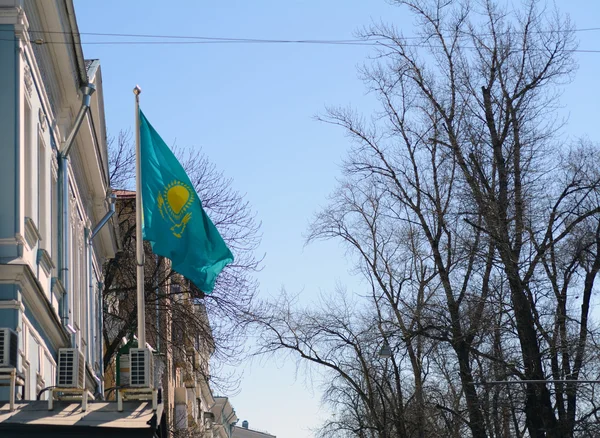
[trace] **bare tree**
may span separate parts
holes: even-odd
[[[315,219],[309,238],[341,239],[350,249],[373,292],[366,299],[375,321],[369,336],[392,337],[397,357],[406,355],[410,367],[402,368],[402,376],[410,375],[415,386],[408,390],[416,407],[416,429],[396,429],[398,436],[433,436],[423,414],[431,405],[438,411],[434,418],[447,436],[502,437],[514,436],[555,437],[585,436],[586,428],[597,416],[595,391],[577,383],[582,377],[597,378],[596,324],[591,320],[590,303],[599,268],[600,178],[595,165],[600,149],[590,141],[570,146],[560,143],[560,123],[555,114],[560,85],[570,80],[575,71],[573,29],[570,21],[538,0],[529,0],[521,9],[510,9],[493,1],[393,0],[413,14],[419,26],[416,38],[407,39],[393,26],[378,23],[362,32],[365,39],[378,41],[379,51],[375,62],[361,70],[367,85],[380,101],[381,110],[368,121],[351,109],[331,108],[320,120],[343,127],[354,144],[344,164],[344,177],[327,207]],[[306,341],[304,319],[283,308],[286,321],[296,321],[294,326],[278,326],[276,314],[264,323],[266,350],[288,349],[315,364],[313,353],[322,351],[309,342],[309,352],[297,348]],[[368,426],[382,424],[385,410],[367,409]],[[486,385],[489,380],[524,380],[517,386]],[[330,314],[315,333],[322,334],[336,317]],[[400,415],[406,426],[408,402]],[[347,316],[348,322],[362,319],[361,314]],[[408,392],[402,386],[395,389],[395,396]],[[359,412],[351,403],[345,413]],[[359,400],[350,391],[345,400]]]
[[[405,363],[401,363],[392,358],[391,363],[377,357],[377,351],[382,345],[376,319],[366,312],[357,312],[354,303],[348,302],[342,292],[331,299],[322,303],[321,309],[292,310],[294,301],[283,292],[277,302],[270,304],[271,310],[262,321],[266,329],[263,333],[261,353],[265,354],[283,351],[289,351],[310,363],[324,368],[329,379],[325,389],[324,401],[339,414],[337,418],[328,422],[319,433],[323,436],[356,436],[386,438],[405,436],[408,425],[403,412],[405,405],[401,368]]]
[[[180,366],[193,372],[200,372],[223,390],[234,390],[237,381],[235,376],[223,373],[220,365],[231,365],[240,360],[245,340],[247,315],[252,311],[257,284],[253,274],[260,269],[261,259],[257,258],[255,253],[260,241],[259,224],[247,201],[232,188],[232,180],[224,177],[201,151],[174,150],[197,191],[205,209],[235,256],[235,262],[227,266],[218,278],[212,295],[205,295],[172,269],[169,260],[153,255],[149,243],[144,243],[146,255],[145,278],[146,318],[149,343],[171,353]],[[104,320],[105,366],[110,363],[125,336],[135,332],[137,322],[135,248],[135,194],[119,198],[116,217],[119,222],[121,252],[106,264],[103,291],[105,306]],[[133,186],[135,156],[129,133],[123,132],[109,144],[111,187],[128,188]],[[213,356],[212,368],[209,375],[207,364],[209,354]],[[194,357],[193,350],[207,352],[205,357]]]

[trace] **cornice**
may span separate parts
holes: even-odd
[[[49,253],[44,249],[38,249],[36,261],[38,265],[42,267],[47,276],[50,276],[53,268],[55,268],[55,265]]]
[[[33,248],[38,242],[42,240],[42,237],[33,219],[29,217],[25,217],[25,240],[30,248]]]
[[[16,300],[0,300],[0,309],[10,309],[19,310],[23,312],[24,312],[24,307],[22,303],[20,301]]]
[[[1,267],[0,272],[0,284],[16,284],[21,287],[22,297],[22,301],[25,307],[29,308],[41,326],[55,350],[62,347],[69,345],[69,337],[45,294],[41,285],[28,265],[22,264],[8,264]]]
[[[61,281],[58,277],[52,277],[51,282],[51,289],[54,294],[60,297],[61,297],[66,293],[65,289]]]

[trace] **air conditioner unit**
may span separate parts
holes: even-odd
[[[58,355],[58,366],[57,387],[72,388],[79,388],[83,389],[85,382],[85,359],[82,352],[75,348],[60,348]]]
[[[154,388],[154,365],[152,352],[146,348],[132,348],[129,350],[130,360],[130,386],[140,388]]]
[[[8,328],[0,328],[0,367],[9,367],[16,368],[17,366],[18,340],[18,336],[16,332]]]

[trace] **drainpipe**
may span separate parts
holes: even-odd
[[[104,350],[103,324],[103,317],[104,307],[102,291],[103,289],[103,285],[102,281],[97,283],[99,292],[98,297],[98,313],[97,330],[100,341],[99,344],[99,368],[100,366],[99,376],[101,381],[100,384],[100,399],[104,401],[104,360],[103,356]]]
[[[69,304],[70,295],[69,280],[70,248],[69,235],[70,226],[69,205],[68,156],[80,127],[87,111],[90,105],[91,97],[95,90],[95,86],[89,83],[81,88],[83,94],[81,107],[75,119],[74,124],[60,152],[60,159],[61,197],[61,226],[62,236],[60,272],[59,277],[65,291],[63,298],[62,315],[63,324],[71,334],[71,346],[74,347],[75,331],[71,324],[70,315],[71,310]]]
[[[76,117],[73,128],[64,143],[63,150],[60,154],[65,158],[67,158],[76,136],[78,132],[86,113],[89,108],[91,100],[91,96],[95,91],[95,85],[91,83],[86,84],[81,89],[83,95],[82,100],[82,105]]]
[[[97,338],[99,341],[100,349],[94,348],[93,351],[94,352],[93,356],[94,360],[98,360],[100,366],[99,377],[100,381],[99,386],[100,399],[104,400],[104,382],[103,377],[104,373],[103,356],[103,335],[102,331],[103,321],[103,314],[102,283],[98,282],[98,287],[99,293],[97,303],[97,318],[95,330],[94,330]],[[106,214],[93,229],[88,240],[88,254],[90,278],[90,303],[94,296],[93,287],[91,283],[92,261],[92,240],[115,213],[116,195],[110,193],[107,198],[109,202],[109,210]],[[98,346],[95,341],[94,347]]]
[[[103,218],[99,222],[94,228],[91,233],[90,242],[98,233],[112,216],[114,215],[115,211],[116,195],[110,193],[107,198],[109,203],[109,210]]]
[[[95,335],[94,324],[92,318],[94,314],[94,283],[92,280],[92,273],[93,269],[92,262],[92,242],[90,238],[91,233],[89,228],[86,227],[84,231],[85,235],[85,257],[87,261],[87,275],[88,291],[87,314],[88,324],[87,322],[88,351],[89,355],[88,360],[89,363],[94,364],[94,333]]]
[[[88,321],[87,326],[87,349],[86,354],[87,362],[93,365],[95,361],[95,350],[94,346],[95,342],[94,338],[95,334],[93,315],[94,303],[94,293],[92,277],[93,268],[92,259],[92,243],[90,238],[91,232],[87,227],[84,231],[85,235],[85,248],[87,263],[88,292],[87,309],[87,317]]]

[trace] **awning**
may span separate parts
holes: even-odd
[[[15,403],[15,410],[10,412],[8,403],[0,406],[0,437],[8,437],[25,438],[34,437],[67,437],[71,436],[92,437],[161,438],[166,437],[166,426],[163,416],[163,405],[159,404],[156,412],[152,410],[152,403],[147,401],[135,401],[123,402],[123,412],[117,412],[117,402],[90,401],[85,412],[81,411],[81,403],[61,401],[54,401],[54,410],[48,411],[48,401],[32,401],[27,402]]]

